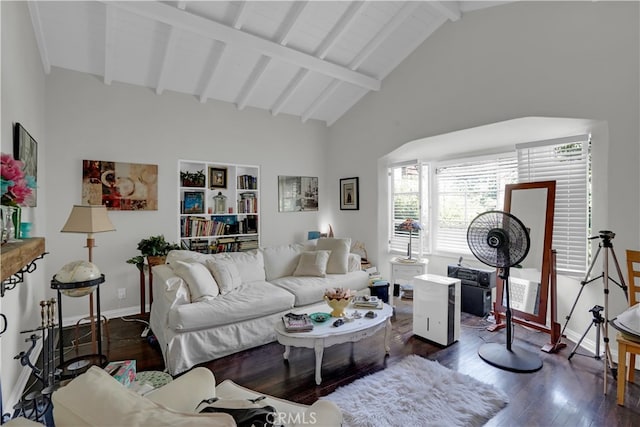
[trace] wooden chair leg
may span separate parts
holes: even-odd
[[[617,405],[624,406],[626,379],[626,344],[618,342],[618,362],[617,385]]]
[[[629,356],[629,365],[627,377],[628,382],[633,383],[634,383],[635,371],[636,358],[636,354],[632,352]]]

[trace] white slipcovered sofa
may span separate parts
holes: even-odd
[[[361,270],[360,256],[350,253],[350,239],[327,238],[305,244],[293,244],[237,253],[204,254],[183,250],[171,251],[167,258],[167,263],[153,268],[153,288],[154,300],[151,307],[150,324],[162,351],[167,370],[174,376],[198,364],[276,340],[273,324],[292,309],[320,302],[326,289],[338,287],[362,291],[368,288],[368,274]]]

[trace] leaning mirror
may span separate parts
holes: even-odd
[[[504,210],[517,217],[528,230],[530,238],[530,249],[525,259],[516,267],[511,268],[509,277],[510,303],[513,316],[543,325],[546,323],[549,286],[555,196],[555,181],[538,182],[513,184],[505,186],[505,195]],[[506,311],[502,280],[497,280],[495,310],[501,313]]]

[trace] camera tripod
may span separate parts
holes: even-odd
[[[614,232],[606,230],[600,230],[598,236],[589,237],[588,240],[601,239],[598,248],[586,273],[584,280],[580,283],[581,287],[570,311],[567,317],[560,336],[562,337],[584,288],[588,284],[601,278],[603,279],[604,307],[598,306],[593,307],[590,311],[594,317],[591,323],[568,358],[570,359],[575,353],[575,351],[581,343],[591,326],[596,326],[596,358],[599,358],[600,332],[602,332],[603,340],[605,348],[604,357],[604,395],[607,391],[607,366],[611,371],[615,379],[618,370],[613,366],[613,362],[610,350],[608,332],[608,310],[609,280],[618,285],[624,292],[625,298],[628,299],[627,290],[624,280],[611,240],[616,236]],[[603,266],[603,272],[598,276],[592,279],[588,279],[596,263],[599,254],[602,248],[604,248]],[[609,276],[609,253],[611,253],[617,272],[620,283]],[[599,314],[604,309],[604,318]]]
[[[604,308],[599,305],[595,305],[592,309],[588,310],[592,313],[593,317],[592,321],[583,334],[580,339],[577,343],[568,357],[569,361],[576,354],[584,356],[590,356],[590,355],[579,353],[577,351],[585,337],[591,328],[592,327],[596,327],[596,347],[594,355],[592,357],[598,360],[602,359],[601,358],[600,353],[600,339],[601,333],[604,334],[605,324],[605,319],[600,313]],[[617,372],[613,371],[614,377],[615,377]],[[610,353],[607,357],[611,358]]]

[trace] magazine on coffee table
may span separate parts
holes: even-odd
[[[286,332],[304,332],[313,330],[313,323],[311,319],[308,314],[302,314],[286,313],[282,318]]]

